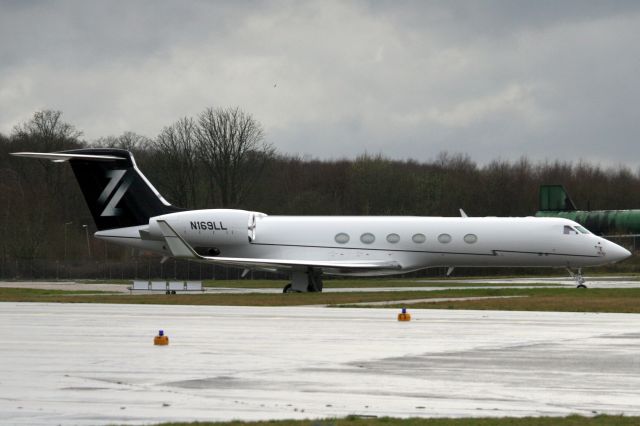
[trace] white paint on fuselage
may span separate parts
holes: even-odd
[[[330,259],[351,260],[355,259],[396,260],[407,270],[438,266],[584,266],[607,263],[606,254],[609,248],[616,252],[614,244],[592,234],[563,234],[564,225],[577,226],[574,222],[551,218],[547,221],[534,218],[455,218],[433,217],[282,217],[274,216],[263,218],[257,222],[255,244],[280,250],[280,256],[287,257],[304,250],[314,257],[323,254]],[[335,237],[339,232],[349,235],[349,242],[342,244],[336,243]],[[375,242],[368,244],[363,243],[360,238],[365,233],[374,234]],[[412,238],[417,232],[426,236],[425,243],[415,243]],[[401,239],[396,243],[387,242],[387,236],[393,233],[399,235]],[[471,233],[477,237],[476,243],[466,243],[463,237]],[[448,234],[451,238],[450,243],[442,243],[437,238],[443,234]]]
[[[487,217],[483,218],[435,217],[343,216],[266,216],[256,213],[254,234],[247,228],[252,222],[253,212],[227,209],[213,209],[182,212],[151,218],[148,230],[155,240],[140,240],[139,227],[98,232],[96,236],[114,242],[168,255],[155,219],[165,219],[192,247],[214,247],[220,250],[220,256],[233,257],[310,260],[373,260],[396,261],[402,266],[402,270],[370,273],[372,275],[393,274],[437,266],[467,266],[471,267],[494,266],[579,267],[606,264],[626,258],[630,252],[615,244],[592,234],[564,233],[564,226],[579,226],[574,221],[558,218],[507,218]],[[376,240],[369,244],[363,243],[360,237],[366,233],[374,234]],[[338,233],[349,234],[349,242],[342,244],[334,239]],[[425,243],[415,243],[411,237],[419,232],[426,237]],[[392,233],[401,236],[397,243],[387,242],[387,236]],[[476,243],[468,243],[463,239],[468,233],[477,236]],[[443,233],[451,236],[450,243],[441,243],[438,238]]]

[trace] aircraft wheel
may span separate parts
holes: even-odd
[[[171,294],[169,290],[168,289],[165,293],[165,294],[170,295]]]
[[[291,293],[293,292],[292,288],[292,284],[290,283],[289,283],[283,287],[283,293]]]
[[[586,289],[588,287],[584,284],[580,284],[576,287],[578,288],[582,288]]]
[[[172,290],[171,293],[172,294],[174,295],[177,294],[175,290]]]

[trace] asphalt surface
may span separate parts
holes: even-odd
[[[317,418],[348,415],[453,417],[591,414],[598,413],[640,415],[640,315],[533,312],[411,310],[412,322],[397,322],[397,310],[344,308],[179,306],[72,304],[0,303],[0,425],[74,425],[149,424],[163,421],[304,418]],[[170,346],[153,346],[152,339],[160,328],[170,337]]]

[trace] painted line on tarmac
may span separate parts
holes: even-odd
[[[428,298],[418,299],[396,300],[386,301],[368,302],[346,303],[348,304],[332,305],[335,306],[379,306],[401,304],[433,303],[447,302],[470,301],[478,300],[499,299],[515,298],[530,297],[525,295],[515,295],[513,296],[486,296],[470,297],[448,298]]]

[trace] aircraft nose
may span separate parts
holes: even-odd
[[[607,248],[607,257],[613,262],[617,262],[625,259],[631,256],[631,252],[623,247],[612,242],[608,241]]]

